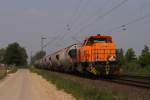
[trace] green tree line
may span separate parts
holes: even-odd
[[[44,51],[38,51],[35,55],[31,57],[31,62],[30,63],[31,65],[35,63],[35,61],[36,61],[42,58],[46,55],[46,52]]]
[[[135,52],[133,48],[129,48],[126,52],[123,52],[123,49],[117,50],[118,53],[118,57],[120,64],[122,67],[124,71],[124,73],[129,74],[145,75],[150,76],[150,51],[148,46],[146,45],[145,45],[141,52],[139,56],[136,55]]]
[[[8,65],[9,66],[10,65],[23,66],[27,65],[27,57],[28,59],[27,53],[25,48],[20,46],[19,43],[15,42],[16,43],[12,43],[10,44],[5,48],[0,49],[0,63],[3,63]]]

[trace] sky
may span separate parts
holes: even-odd
[[[44,44],[48,44],[46,48],[44,48],[48,54],[72,44],[77,42],[77,40],[83,41],[84,38],[90,35],[98,34],[111,35],[116,43],[117,44],[117,48],[121,48],[125,49],[132,48],[138,53],[143,49],[144,45],[148,45],[150,48],[150,17],[146,17],[146,18],[137,22],[126,26],[124,31],[123,28],[115,28],[127,23],[146,15],[150,15],[150,0],[128,0],[122,5],[116,9],[107,14],[111,9],[122,2],[124,0],[0,0],[0,48],[5,48],[9,43],[18,42],[22,46],[26,48],[29,55],[32,51],[33,54],[40,50],[41,42],[41,37],[46,37]]]

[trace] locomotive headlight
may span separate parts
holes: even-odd
[[[110,61],[115,61],[116,60],[115,56],[111,56],[107,59]]]

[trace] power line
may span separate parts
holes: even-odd
[[[92,21],[92,22],[81,28],[80,29],[76,34],[77,35],[78,34],[85,29],[95,22],[96,22],[101,19],[108,15],[120,7],[125,4],[128,0],[123,0],[123,1],[112,8],[102,15],[98,16],[97,17],[97,18]]]
[[[108,11],[102,15],[98,16],[97,17],[94,21],[93,19],[93,22],[88,24],[84,27],[81,28],[80,31],[75,34],[79,34],[79,32],[83,30],[92,24],[96,21],[108,15],[112,12],[117,9],[129,0],[123,0],[122,2],[112,8]],[[64,33],[62,37],[59,39],[63,39],[65,36],[67,32],[65,33]],[[67,30],[70,31],[70,28],[68,23],[67,26]],[[56,43],[57,43],[57,42],[56,41]]]
[[[115,6],[105,13],[103,15],[99,16],[98,17],[98,18],[93,21],[96,21],[104,17],[112,12],[121,6],[129,0],[123,0],[122,2]],[[78,32],[75,34],[79,34],[80,31],[84,29],[93,23],[89,23],[86,27],[81,28],[79,32]],[[62,37],[61,36],[61,40],[63,40],[65,36],[67,33],[68,32],[64,33]],[[68,30],[69,32],[70,30],[69,24],[67,27],[69,27]],[[57,43],[57,42],[56,41],[56,43]]]
[[[73,20],[71,21],[72,23],[74,19],[80,11],[81,7],[81,5],[83,2],[83,0],[80,0],[79,4],[78,5],[75,9],[74,13],[72,13],[71,19]]]
[[[57,40],[60,35],[59,33],[58,35],[46,43],[43,47],[44,48],[47,46],[53,44],[56,40],[57,42]],[[55,34],[57,34],[56,32]]]
[[[95,16],[88,17],[86,20],[85,19],[83,23],[80,22],[78,26],[83,25],[87,22],[95,17],[97,17],[100,11],[101,11],[105,8],[99,7],[101,8],[98,8],[94,15],[97,15]],[[103,5],[104,7],[111,2],[106,1]],[[75,27],[75,29],[76,29],[76,28]]]
[[[62,38],[66,37],[65,36],[64,34],[62,37],[58,37],[61,35],[57,33],[54,33],[59,35],[55,36],[57,37],[52,39],[44,45],[43,48],[48,47],[46,46],[51,45],[55,43],[56,45],[59,40],[62,40]]]
[[[72,15],[69,21],[66,26],[69,27],[70,27],[70,24],[71,26],[74,21],[76,17],[80,11],[82,2],[83,2],[83,0],[79,0],[79,2],[78,6],[77,6],[72,14]]]
[[[71,18],[77,15],[78,12],[80,11],[82,2],[84,1],[82,0],[80,0],[78,5],[75,9],[73,14],[72,14]],[[44,44],[44,48],[49,45],[53,44],[54,42],[58,43],[57,42],[59,38],[53,38],[55,39],[50,40],[45,46]],[[67,30],[70,31],[71,30],[70,25],[71,24],[68,24],[64,27],[67,27]],[[60,37],[60,39],[65,37],[65,32],[62,37]],[[57,36],[58,37],[61,35],[59,33]],[[71,23],[72,22],[73,24],[73,21],[70,22]],[[69,22],[68,22],[68,23],[69,23]]]
[[[127,23],[121,25],[112,29],[107,30],[107,32],[111,32],[118,29],[123,28],[123,30],[126,30],[126,26],[133,24],[134,24],[147,18],[150,17],[150,14],[147,14],[147,15],[140,17]]]
[[[71,38],[77,42],[77,43],[81,43],[81,41],[74,37]]]
[[[86,7],[89,4],[89,1],[88,0],[84,3],[84,5],[82,6],[82,9],[81,9],[81,7],[78,9],[78,13],[76,13],[76,16],[73,21],[69,24],[70,26],[73,27],[74,24],[75,24],[81,17],[83,12],[83,13]],[[83,2],[82,2],[83,3]],[[82,11],[81,11],[82,10]]]
[[[81,14],[80,15],[81,11],[81,5],[83,2],[83,0],[80,0],[79,5],[76,9],[74,14],[73,12],[74,17],[75,15],[76,17],[71,23],[66,25],[67,29],[67,32],[66,32],[62,35],[63,36],[58,39],[61,40],[63,40],[65,38],[66,34],[68,34],[68,32],[71,32],[71,27],[69,27],[73,25],[75,20],[79,18]],[[86,2],[85,4],[86,6],[88,2]],[[56,40],[56,44],[58,41],[58,40]]]
[[[71,34],[72,30],[71,32],[72,28],[72,26],[76,23],[81,16],[81,8],[77,11],[80,13],[76,14],[77,15],[73,21],[69,24],[66,25],[67,29],[67,32],[66,32],[62,35],[61,40],[63,40],[65,38],[66,34],[68,34],[69,31]],[[86,2],[86,4],[87,4],[87,3]],[[85,10],[85,7],[84,8]]]

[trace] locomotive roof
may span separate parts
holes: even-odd
[[[112,40],[112,36],[100,35],[96,35],[88,37],[91,38],[98,38],[105,39]]]

